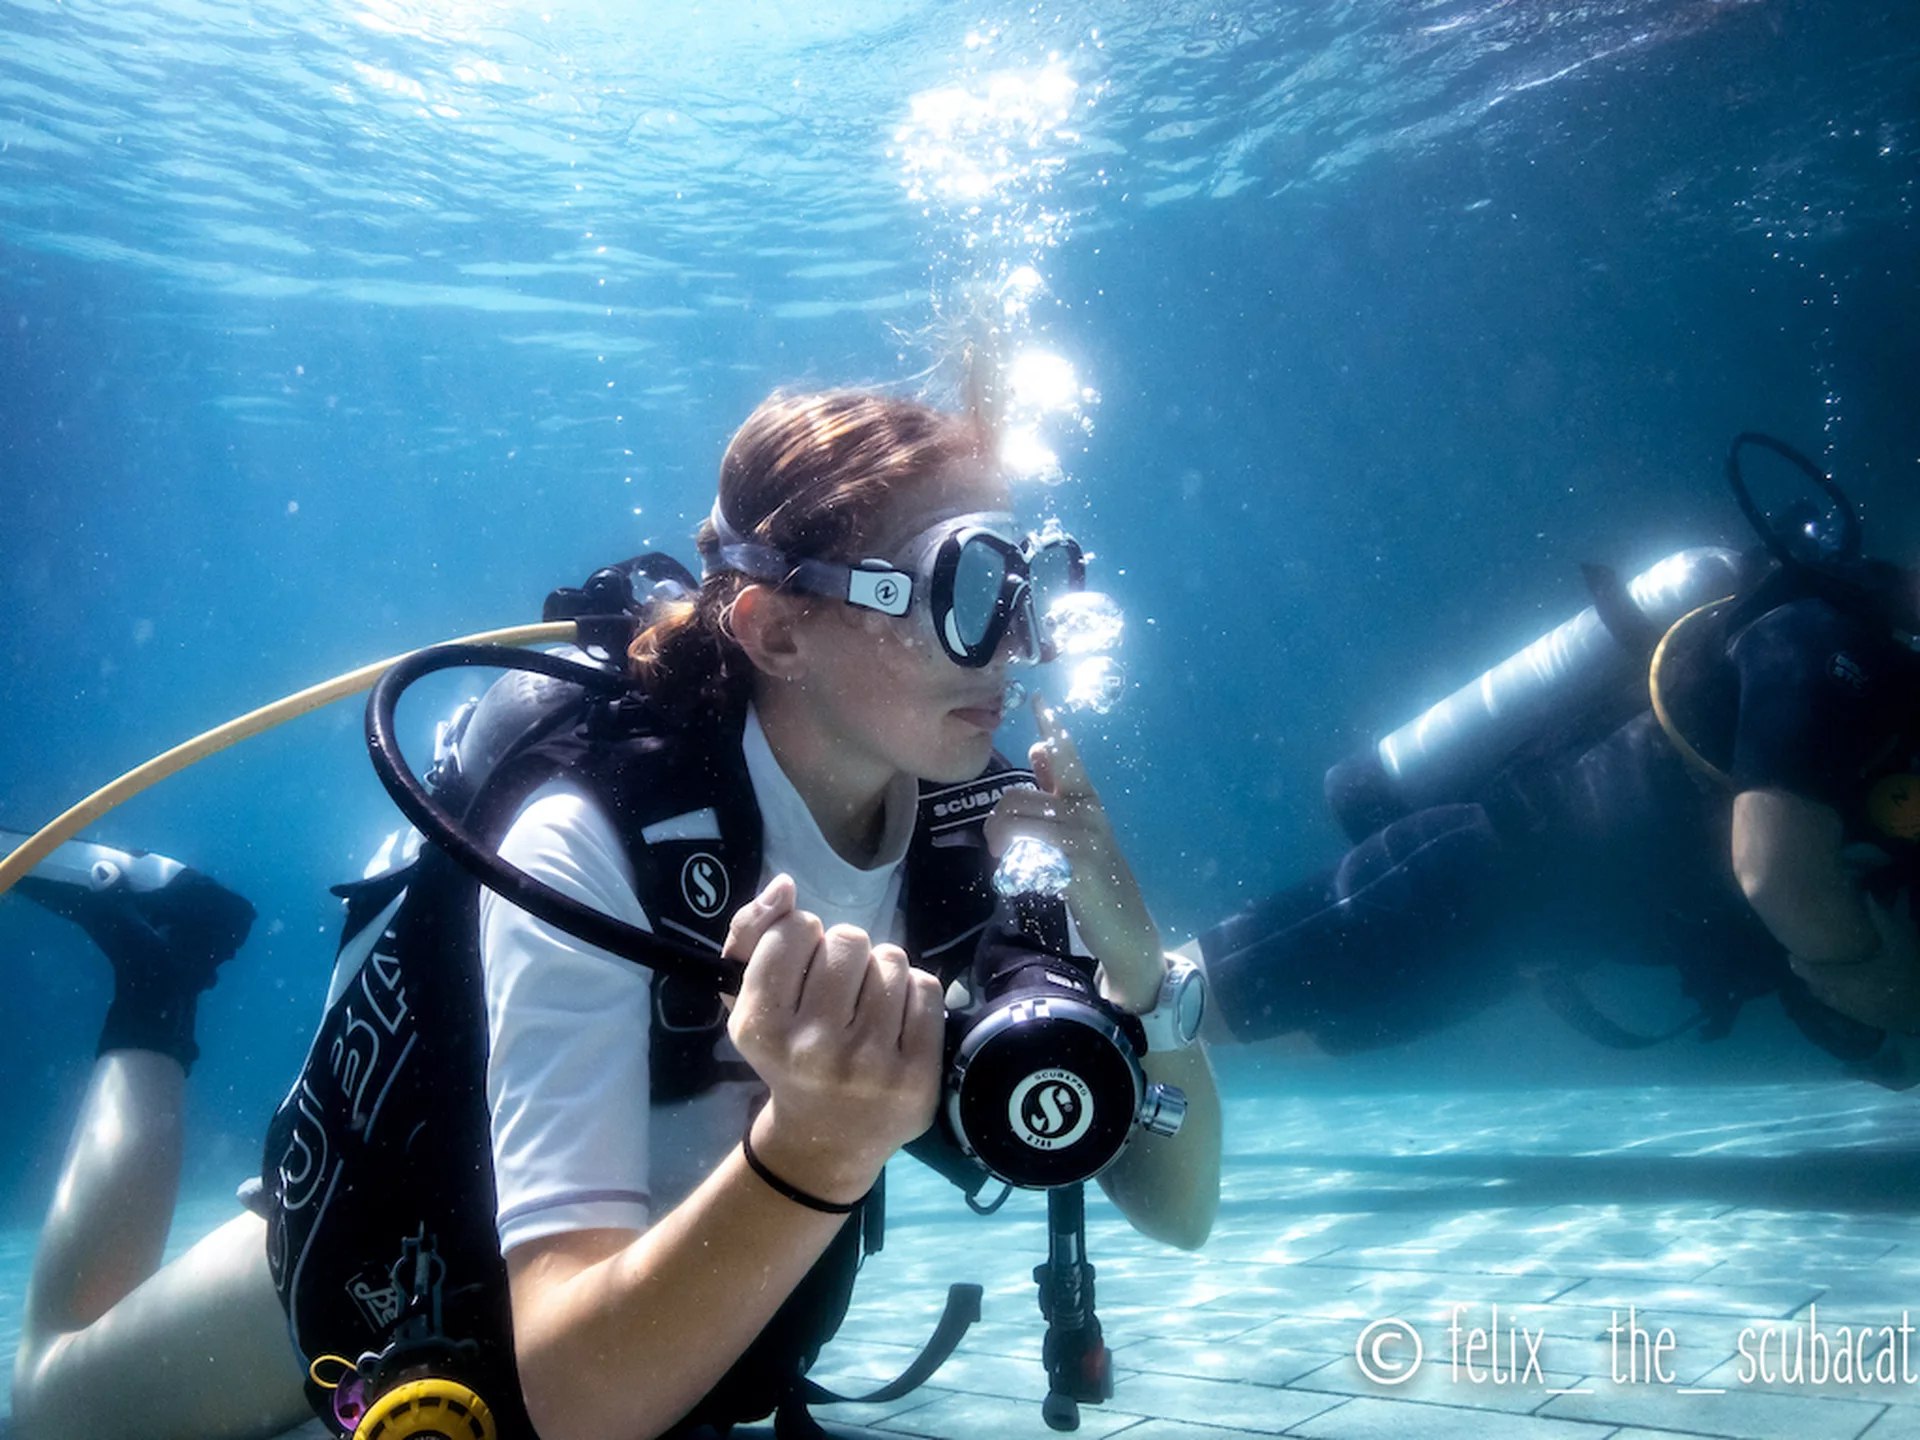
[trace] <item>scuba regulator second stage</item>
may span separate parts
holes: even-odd
[[[1185,1116],[1186,1098],[1176,1087],[1148,1083],[1140,1061],[1147,1045],[1139,1019],[1118,1011],[1097,992],[1090,960],[1064,953],[1065,947],[1050,945],[1027,896],[1002,901],[976,950],[966,1004],[949,1010],[942,1119],[950,1138],[998,1179],[1020,1188],[1052,1188],[1092,1178],[1117,1159],[1137,1128],[1165,1137],[1177,1133]]]

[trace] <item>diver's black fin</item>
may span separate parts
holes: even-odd
[[[248,936],[257,912],[247,900],[201,873],[160,855],[115,850],[89,842],[71,840],[17,883],[19,894],[81,927],[107,957],[115,973],[115,994],[100,1037],[99,1050],[145,1049],[171,1055],[189,1070],[199,1052],[193,1036],[197,996],[215,983],[217,968],[235,955]]]

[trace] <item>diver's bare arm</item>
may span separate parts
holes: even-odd
[[[1218,1206],[1222,1136],[1221,1105],[1205,1047],[1197,1044],[1183,1050],[1155,1052],[1146,1057],[1147,1080],[1176,1086],[1186,1093],[1188,1109],[1179,1133],[1173,1137],[1138,1135],[1098,1183],[1137,1230],[1151,1238],[1184,1249],[1197,1249],[1207,1240]]]
[[[1818,1000],[1863,1023],[1904,1031],[1920,1030],[1920,974],[1909,945],[1901,944],[1901,921],[1877,910],[1843,857],[1844,826],[1835,809],[1781,789],[1748,790],[1735,797],[1731,851],[1736,876],[1753,911],[1792,956],[1795,969]]]
[[[588,1230],[522,1244],[508,1256],[517,1356],[526,1403],[541,1435],[554,1440],[640,1440],[664,1432],[716,1383],[823,1251],[845,1217],[812,1212],[777,1194],[749,1170],[737,1148],[693,1194],[646,1232]]]
[[[568,1242],[517,1246],[509,1263],[517,1357],[529,1411],[546,1440],[639,1440],[667,1430],[723,1376],[849,1218],[789,1198],[752,1171],[737,1147],[692,1195],[641,1236],[601,1230]],[[823,931],[817,916],[796,909],[794,882],[782,874],[734,915],[724,954],[749,958],[729,1019],[729,1036],[771,1092],[751,1124],[754,1152],[773,1176],[826,1204],[850,1206],[868,1193],[891,1154],[930,1124],[938,1095],[943,1013],[939,980],[912,967],[903,951],[844,925]]]

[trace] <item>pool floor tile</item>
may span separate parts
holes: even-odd
[[[1088,1252],[1118,1388],[1108,1405],[1082,1407],[1083,1440],[1223,1440],[1278,1433],[1317,1440],[1626,1440],[1920,1440],[1920,1383],[1771,1384],[1743,1376],[1736,1347],[1744,1329],[1812,1324],[1893,1327],[1920,1305],[1920,1175],[1920,1115],[1909,1099],[1840,1083],[1430,1094],[1228,1094],[1222,1214],[1206,1249],[1187,1256],[1137,1236],[1101,1196],[1088,1194]],[[983,1286],[983,1317],[934,1381],[894,1403],[820,1408],[828,1433],[852,1440],[1045,1440],[1043,1335],[1031,1270],[1045,1257],[1045,1199],[1020,1192],[993,1218],[970,1215],[938,1179],[904,1164],[890,1177],[888,1245],[866,1264],[844,1329],[823,1354],[815,1376],[843,1392],[870,1390],[899,1374],[934,1329],[950,1282]],[[1478,1383],[1452,1369],[1455,1315],[1464,1330],[1524,1327],[1537,1347],[1541,1372]],[[0,1413],[4,1413],[33,1231],[0,1232]],[[1363,1374],[1358,1344],[1370,1324],[1403,1319],[1422,1343],[1420,1370],[1399,1386]],[[1608,1329],[1626,1325],[1629,1310],[1647,1338],[1672,1331],[1662,1357],[1674,1384],[1613,1380],[1621,1354]],[[225,1194],[198,1196],[176,1216],[172,1253],[232,1212]],[[770,1426],[741,1428],[738,1440],[771,1440]],[[1383,1353],[1395,1361],[1411,1350],[1404,1339]],[[1488,1343],[1464,1356],[1486,1365]]]

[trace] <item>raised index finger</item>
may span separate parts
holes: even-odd
[[[1057,796],[1089,796],[1095,792],[1079,753],[1057,710],[1037,695],[1033,707],[1043,738],[1030,750],[1030,760],[1041,788]]]

